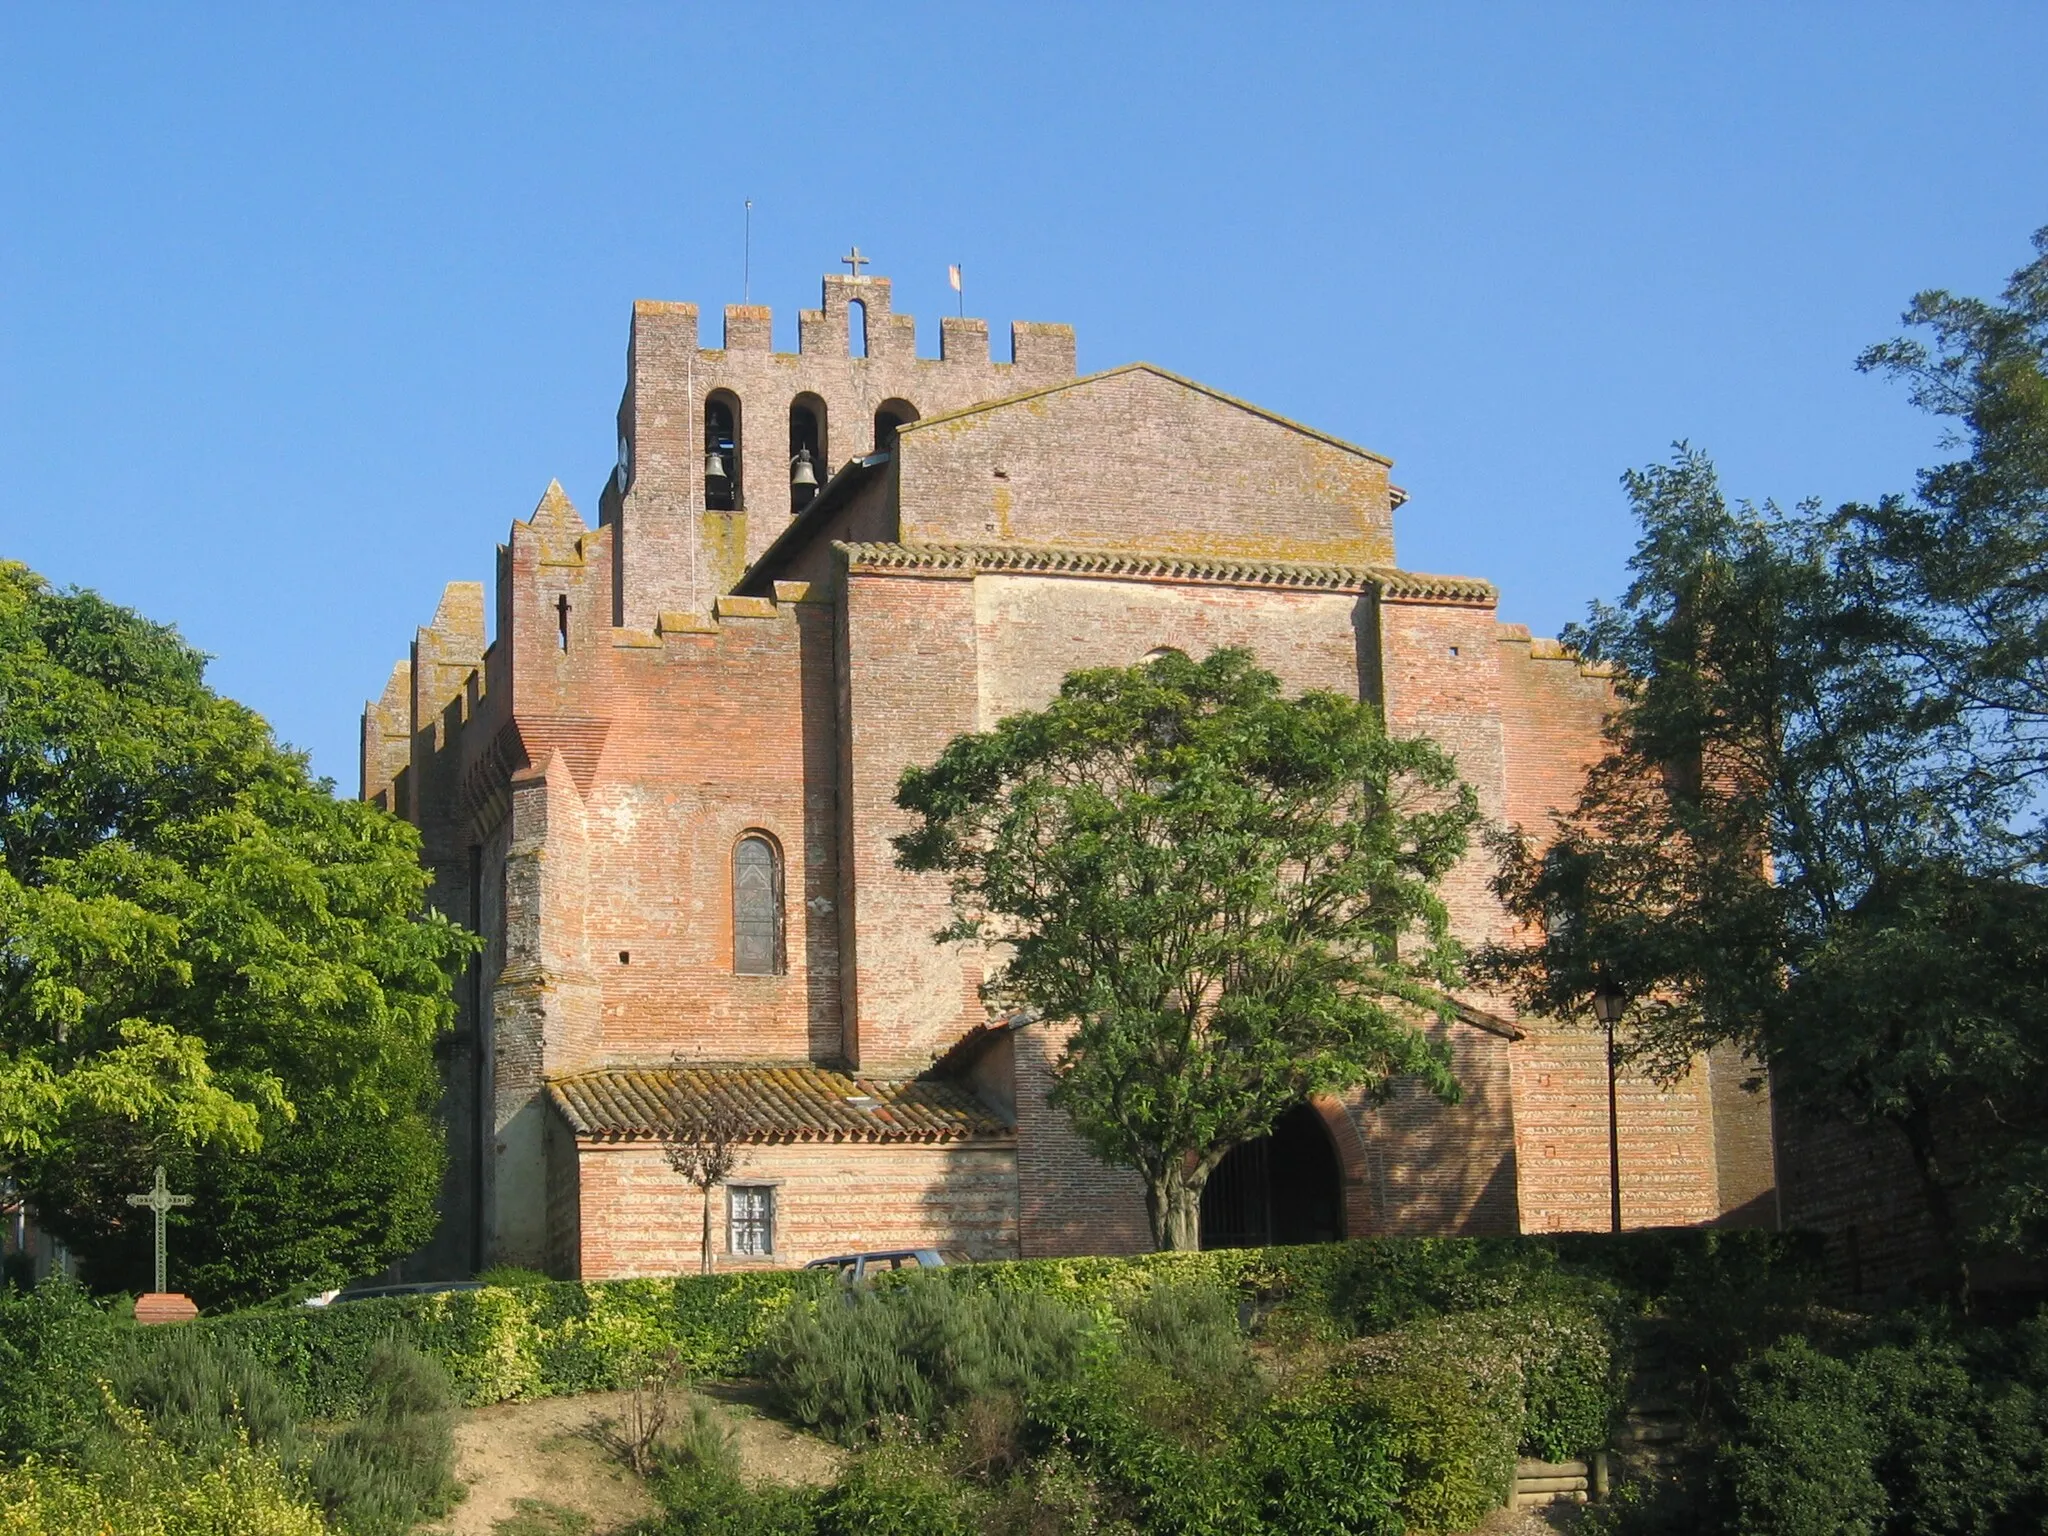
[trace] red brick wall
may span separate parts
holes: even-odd
[[[978,958],[956,946],[936,946],[930,939],[952,916],[947,883],[941,878],[911,875],[897,869],[890,838],[910,824],[894,804],[895,787],[905,765],[930,763],[956,734],[976,729],[976,633],[972,582],[853,574],[845,583],[844,626],[846,781],[841,813],[846,817],[847,897],[851,905],[852,1020],[846,1051],[869,1072],[915,1071],[986,1016],[977,991],[981,976]]]
[[[1142,366],[1099,376],[1025,400],[932,422],[905,433],[900,470],[902,537],[909,542],[1000,542],[1303,561],[1386,563],[1394,558],[1388,461],[1297,428]]]
[[[894,313],[890,279],[826,277],[820,310],[800,312],[798,353],[772,351],[772,313],[766,306],[728,307],[722,337],[700,324],[696,305],[640,301],[634,307],[627,384],[618,417],[633,465],[628,489],[606,488],[600,520],[617,525],[618,623],[650,629],[663,611],[707,613],[714,597],[772,542],[789,522],[789,410],[799,394],[815,395],[825,404],[825,458],[818,475],[873,451],[874,412],[885,400],[900,399],[925,416],[1073,377],[1074,335],[1067,326],[1019,323],[1012,331],[1013,362],[989,361],[985,323],[948,323],[945,358],[917,357],[914,319]],[[703,413],[706,397],[718,389],[739,401],[742,512],[737,518],[705,513]],[[853,300],[865,302],[869,348],[865,358],[849,357],[848,320]]]
[[[826,1143],[751,1147],[731,1183],[769,1183],[776,1187],[776,1252],[769,1264],[787,1267],[849,1251],[918,1247],[955,1249],[982,1260],[1018,1257],[1015,1149],[1006,1144],[890,1145]],[[694,1272],[699,1266],[702,1204],[697,1191],[669,1168],[658,1146],[582,1143],[579,1149],[579,1278],[598,1279]],[[725,1191],[713,1191],[714,1245],[721,1267],[762,1267],[762,1261],[728,1256]]]

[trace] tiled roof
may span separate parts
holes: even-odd
[[[613,1067],[556,1078],[547,1083],[550,1095],[578,1137],[611,1141],[659,1138],[661,1127],[692,1101],[736,1107],[747,1126],[750,1142],[954,1142],[1009,1137],[1013,1130],[964,1087],[942,1079],[884,1080],[854,1077],[816,1065],[736,1066]]]
[[[974,545],[843,542],[836,544],[854,571],[937,570],[968,576],[981,573],[1047,574],[1100,579],[1151,579],[1333,591],[1377,590],[1385,598],[1467,603],[1491,603],[1497,596],[1492,584],[1472,578],[1406,572],[1383,566],[1268,561],[1225,557],[1157,555],[1140,552],[1012,545]]]

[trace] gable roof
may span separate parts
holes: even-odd
[[[1005,397],[931,415],[900,426],[898,436],[905,437],[928,428],[1091,385],[1129,374],[1149,375],[1196,392],[1224,404],[1389,468],[1393,462],[1390,458],[1148,362],[1134,362],[1111,369],[1064,380]]]

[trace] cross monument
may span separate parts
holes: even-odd
[[[853,277],[860,278],[860,267],[867,264],[871,264],[871,259],[862,255],[856,243],[851,249],[849,255],[839,258],[840,262],[849,266]]]
[[[166,1292],[166,1275],[165,1222],[168,1211],[173,1208],[192,1205],[194,1196],[172,1194],[168,1188],[164,1168],[159,1164],[155,1170],[154,1186],[148,1193],[126,1195],[126,1200],[133,1206],[150,1208],[154,1213],[155,1293]]]

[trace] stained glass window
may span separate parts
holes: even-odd
[[[766,837],[751,834],[738,842],[733,856],[733,903],[734,969],[738,974],[775,975],[783,971],[782,884],[779,854]]]

